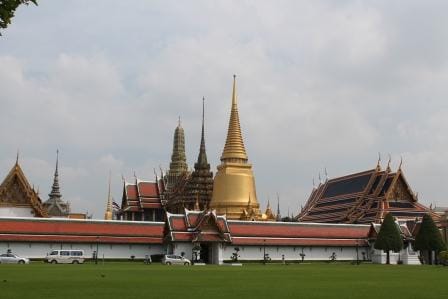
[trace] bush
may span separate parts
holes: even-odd
[[[448,251],[444,251],[440,252],[438,257],[441,264],[445,265],[443,266],[448,266]]]

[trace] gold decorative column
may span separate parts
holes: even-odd
[[[216,210],[217,214],[226,214],[228,219],[237,219],[254,220],[260,217],[259,205],[257,199],[254,176],[252,170],[252,165],[248,163],[248,158],[245,149],[241,132],[238,112],[236,90],[236,76],[234,76],[231,111],[226,142],[221,158],[221,164],[216,168],[218,170],[214,179],[212,199],[210,203],[210,208]]]

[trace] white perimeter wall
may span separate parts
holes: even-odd
[[[272,260],[281,261],[282,259],[282,255],[284,255],[285,260],[301,260],[302,249],[305,256],[304,261],[315,260],[329,260],[333,252],[336,254],[336,260],[356,260],[357,258],[356,247],[304,247],[282,246],[246,246],[224,245],[222,248],[222,260],[230,260],[235,247],[239,247],[239,260],[263,260],[264,249]],[[358,247],[358,254],[359,260],[363,260],[363,251],[366,260],[370,259],[368,247]]]
[[[301,260],[302,249],[305,256],[304,261],[315,260],[329,260],[333,252],[336,254],[336,260],[352,261],[357,259],[357,254],[356,247],[303,247],[281,246],[266,246],[264,249],[263,246],[239,246],[228,244],[212,243],[209,247],[209,262],[215,264],[220,264],[227,260],[231,260],[231,256],[235,252],[234,248],[237,247],[240,249],[239,254],[239,260],[256,260],[261,261],[263,258],[264,250],[272,260],[281,261],[283,254],[286,261]],[[184,242],[186,243],[173,243],[169,245],[168,253],[179,255],[183,252],[186,258],[191,259],[193,244]],[[358,247],[358,256],[359,260],[363,260],[363,251],[365,260],[370,260],[370,250],[366,247]]]
[[[0,217],[34,217],[34,212],[32,208],[30,207],[1,207],[0,210]]]
[[[0,253],[5,253],[9,248],[14,253],[20,256],[31,258],[44,258],[50,251],[58,249],[77,249],[84,250],[85,257],[91,257],[93,253],[97,248],[97,243],[87,244],[50,243],[16,242],[0,242]],[[115,259],[128,259],[133,256],[138,259],[143,259],[145,255],[162,254],[166,252],[165,246],[157,244],[153,245],[139,244],[98,244],[98,257],[108,259],[114,258]]]

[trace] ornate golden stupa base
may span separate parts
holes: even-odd
[[[258,220],[261,216],[256,193],[254,176],[253,175],[251,164],[243,164],[237,163],[225,162],[218,166],[218,171],[214,180],[212,201],[210,203],[210,208],[216,210],[217,214],[226,214],[227,219]]]

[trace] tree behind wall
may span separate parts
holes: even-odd
[[[426,257],[428,258],[428,263],[432,265],[432,252],[434,251],[437,253],[441,251],[446,248],[446,247],[442,239],[441,233],[434,222],[432,218],[429,214],[424,214],[421,225],[419,230],[416,236],[414,244],[414,249],[419,250],[426,253]]]
[[[37,6],[37,0],[0,0],[0,29],[5,29],[11,22],[11,20],[14,16],[14,14],[19,5],[33,3]],[[0,31],[0,35],[1,37],[1,33]]]
[[[390,265],[390,251],[399,252],[403,247],[403,242],[400,231],[393,218],[392,214],[388,213],[385,218],[380,228],[380,232],[379,232],[376,240],[374,246],[375,249],[383,250],[387,255],[387,259],[386,263]]]

